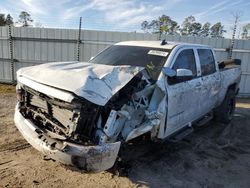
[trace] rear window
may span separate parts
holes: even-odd
[[[214,74],[212,73],[216,72],[215,62],[213,54],[211,50],[209,49],[198,49],[198,55],[200,60],[202,76],[208,75],[210,74]]]

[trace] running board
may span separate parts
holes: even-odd
[[[177,142],[183,140],[183,138],[184,138],[193,132],[193,127],[191,126],[187,126],[185,127],[169,138],[167,140],[171,142]]]
[[[213,119],[213,113],[211,112],[207,114],[193,123],[193,125],[199,127],[206,124],[207,123],[211,120]]]

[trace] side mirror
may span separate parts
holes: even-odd
[[[95,56],[92,56],[89,61],[91,61],[94,57]]]
[[[172,85],[173,84],[175,84],[189,80],[191,80],[194,76],[191,70],[187,69],[177,69],[176,71],[172,69],[168,68],[164,68],[163,71],[163,72],[167,77],[168,75],[168,83]]]
[[[168,77],[175,77],[177,73],[176,71],[168,67],[163,67],[162,70],[163,74]]]
[[[176,79],[178,83],[181,82],[187,81],[192,79],[194,76],[191,70],[187,69],[177,69]]]

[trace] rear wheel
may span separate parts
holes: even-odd
[[[224,123],[228,123],[232,120],[235,109],[236,100],[235,97],[235,93],[231,88],[227,93],[225,98],[223,102],[215,111],[215,119],[220,122]]]

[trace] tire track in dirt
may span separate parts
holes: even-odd
[[[4,174],[4,171],[2,170],[8,169],[12,167],[17,166],[19,163],[15,161],[11,160],[9,161],[7,161],[0,163],[0,171],[1,169],[0,177],[3,172]]]
[[[29,144],[24,140],[21,140],[22,139],[18,140],[13,141],[15,142],[7,143],[0,145],[0,152],[12,151],[11,152],[22,150],[30,147],[32,146]]]

